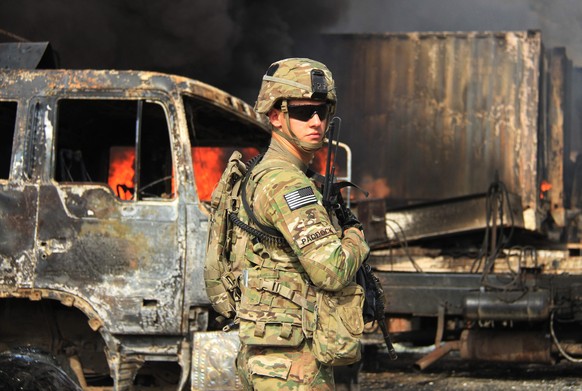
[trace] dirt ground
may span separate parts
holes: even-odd
[[[478,391],[533,390],[582,390],[582,364],[575,364],[565,361],[553,366],[537,364],[495,363],[474,362],[464,361],[454,352],[422,371],[415,369],[414,363],[424,355],[416,353],[399,352],[399,358],[395,361],[390,361],[387,355],[381,352],[376,355],[376,359],[371,359],[367,357],[358,377],[358,383],[351,386],[347,385],[347,381],[337,385],[338,391],[349,390],[400,390],[404,391],[421,390],[455,390]]]

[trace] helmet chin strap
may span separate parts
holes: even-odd
[[[287,127],[289,130],[289,135],[277,128],[273,128],[273,131],[297,147],[301,150],[306,153],[313,153],[321,149],[323,145],[323,138],[320,142],[311,143],[299,140],[291,128],[289,115],[287,103],[287,100],[283,100],[281,106],[281,110],[284,114]]]

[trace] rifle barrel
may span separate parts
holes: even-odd
[[[332,144],[334,136],[335,128],[335,124],[332,119],[329,129],[328,136],[328,147],[326,164],[325,171],[325,177],[323,187],[323,197],[324,203],[328,202],[333,179],[331,176],[332,174],[332,167],[335,165],[332,161]]]
[[[378,321],[378,322],[380,326],[388,351],[389,356],[391,360],[396,360],[398,357],[394,347],[387,329],[387,327],[384,319]]]

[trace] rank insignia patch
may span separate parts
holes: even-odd
[[[308,205],[313,204],[317,202],[315,195],[311,187],[306,187],[294,191],[284,195],[284,197],[289,207],[292,211],[301,207]]]

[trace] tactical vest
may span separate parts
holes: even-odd
[[[232,252],[243,256],[240,286],[242,296],[237,315],[240,321],[240,329],[239,334],[242,342],[248,345],[283,346],[298,346],[305,337],[310,337],[314,329],[315,290],[309,284],[308,276],[296,255],[286,241],[262,240],[249,234],[238,227],[235,231],[237,239]],[[245,188],[247,193],[249,204],[252,204],[256,184],[268,173],[281,168],[281,162],[273,161],[263,162],[253,171]],[[264,231],[269,228],[260,223],[253,212],[240,207],[239,214],[240,220],[258,226]]]

